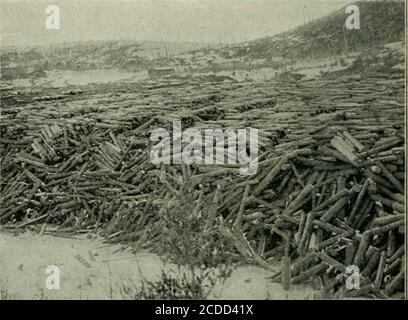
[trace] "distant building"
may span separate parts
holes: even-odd
[[[149,70],[148,68],[148,73],[149,77],[153,78],[158,77],[169,75],[171,75],[175,74],[175,69],[173,68],[150,68]]]
[[[44,71],[40,69],[34,69],[30,71],[29,71],[27,75],[30,78],[37,78],[46,77],[46,75],[45,71]]]
[[[278,82],[287,83],[296,83],[302,79],[305,75],[297,73],[291,72],[284,72],[280,74],[276,74],[275,77]]]

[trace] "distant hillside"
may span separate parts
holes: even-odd
[[[348,15],[344,8],[333,13],[325,17],[308,23],[295,29],[270,37],[263,38],[238,45],[229,49],[229,55],[231,58],[245,56],[250,58],[261,59],[271,57],[301,58],[325,56],[344,53],[345,49],[345,39],[346,37],[348,52],[365,49],[377,45],[404,40],[404,2],[400,1],[396,2],[392,1],[360,1],[353,3],[360,8],[360,30],[348,30],[343,28]]]
[[[62,43],[46,46],[24,47],[8,47],[0,50],[1,67],[33,67],[48,70],[79,70],[102,69],[118,69],[132,71],[144,70],[152,66],[152,61],[168,60],[173,56],[182,52],[198,49],[209,46],[207,44],[145,41],[90,41],[82,42]]]
[[[0,51],[0,58],[3,74],[15,73],[14,68],[36,68],[46,70],[72,70],[113,69],[131,71],[139,71],[154,67],[172,67],[179,73],[190,74],[194,72],[210,73],[225,71],[233,73],[236,69],[246,71],[267,68],[271,68],[279,72],[290,66],[292,70],[301,68],[295,64],[312,59],[319,61],[329,57],[343,55],[347,52],[366,55],[365,51],[371,51],[375,58],[370,59],[370,66],[377,61],[374,51],[379,52],[385,44],[404,41],[404,1],[361,1],[353,3],[360,8],[360,30],[347,30],[344,25],[348,15],[345,11],[345,7],[326,16],[285,32],[276,35],[238,44],[224,46],[195,43],[181,43],[138,41],[92,41],[61,44],[45,47],[6,48]],[[332,65],[341,64],[344,69],[350,61],[332,61]],[[361,69],[367,69],[362,57],[359,61]],[[401,57],[393,58],[394,64],[400,63]],[[388,49],[381,54],[391,54],[392,49]]]

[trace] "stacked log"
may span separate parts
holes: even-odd
[[[50,101],[34,101],[32,105],[5,108],[0,120],[1,138],[1,224],[8,228],[30,228],[47,233],[46,225],[56,224],[58,232],[100,232],[111,242],[136,242],[146,246],[153,241],[146,233],[162,207],[178,193],[187,175],[189,184],[209,195],[219,189],[220,203],[216,213],[228,234],[244,258],[271,270],[270,261],[282,258],[282,270],[272,277],[274,281],[281,281],[286,290],[293,284],[318,281],[327,290],[346,296],[390,296],[403,290],[405,253],[404,245],[405,227],[405,142],[403,132],[402,82],[398,79],[389,79],[386,85],[395,87],[397,95],[392,97],[377,94],[375,79],[367,79],[365,83],[329,83],[318,80],[300,86],[280,85],[271,93],[271,84],[212,84],[207,86],[186,84],[143,87],[136,92],[137,105],[129,107],[126,101],[109,96],[99,100],[107,109],[89,105],[73,95],[70,99],[71,109],[59,109]],[[259,166],[257,174],[247,177],[239,176],[239,165],[153,165],[148,157],[153,143],[149,139],[151,130],[160,127],[171,128],[172,120],[182,120],[183,126],[202,129],[216,127],[233,128],[258,127],[260,143]],[[361,279],[359,289],[346,288],[350,266],[357,267]],[[169,87],[180,97],[146,110],[146,106],[160,98]],[[194,92],[186,99],[186,89]],[[146,97],[143,90],[150,90]]]

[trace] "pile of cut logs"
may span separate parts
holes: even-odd
[[[332,87],[317,82],[307,84],[302,88],[279,87],[271,98],[261,94],[270,84],[253,88],[253,94],[231,107],[223,99],[228,93],[223,85],[210,85],[207,94],[191,94],[191,101],[178,101],[186,107],[165,116],[147,112],[145,108],[108,116],[89,107],[59,113],[54,109],[36,104],[4,110],[0,119],[1,137],[1,202],[0,217],[2,225],[9,228],[33,228],[45,233],[49,224],[56,225],[58,232],[86,232],[101,231],[112,242],[143,242],[146,238],[146,230],[165,201],[169,201],[169,192],[178,192],[183,176],[189,175],[192,184],[208,193],[220,190],[220,202],[217,213],[225,226],[225,230],[244,258],[270,269],[270,260],[282,259],[282,269],[272,277],[287,289],[293,284],[311,281],[326,290],[347,296],[364,296],[389,297],[403,290],[405,274],[405,251],[404,247],[405,225],[405,167],[403,125],[403,103],[376,94],[375,86],[365,87],[366,97],[357,86],[343,96],[333,92],[329,108],[321,108],[321,97],[329,94]],[[183,125],[200,128],[220,126],[238,128],[249,126],[259,128],[260,149],[258,170],[255,175],[245,177],[238,175],[238,165],[153,165],[148,157],[152,144],[149,138],[151,130],[158,127],[169,127],[176,117],[183,118]],[[372,101],[382,99],[383,108],[378,113],[364,107],[366,99]],[[351,290],[346,285],[348,279],[356,279],[356,272],[359,276],[359,287],[353,281]],[[178,86],[171,89],[181,95],[186,93],[186,88]],[[358,96],[352,102],[345,102],[351,94]],[[289,104],[294,91],[298,102]],[[278,115],[292,112],[288,119]],[[189,109],[193,100],[199,107]],[[201,85],[193,90],[204,90],[206,86]],[[234,84],[239,92],[241,84]],[[342,84],[333,83],[334,88]]]

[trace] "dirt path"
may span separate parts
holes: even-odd
[[[129,298],[123,296],[120,289],[123,285],[130,286],[140,285],[142,276],[148,279],[155,279],[160,272],[162,264],[158,256],[147,252],[142,252],[135,254],[119,245],[106,245],[100,237],[83,235],[69,238],[40,235],[28,232],[17,235],[2,232],[0,236],[0,283],[3,299],[118,299]],[[212,294],[212,298],[223,299],[312,299],[317,292],[307,287],[301,286],[292,288],[289,292],[283,291],[281,285],[272,283],[264,278],[271,275],[267,270],[254,266],[243,266],[237,268],[223,286],[217,287]],[[60,274],[60,290],[54,290],[47,289],[45,284],[47,276],[46,270],[49,265],[58,266]]]

